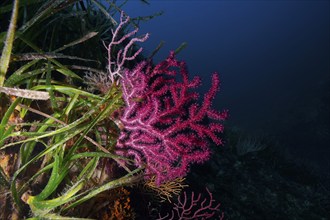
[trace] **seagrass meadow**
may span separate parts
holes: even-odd
[[[0,129],[1,161],[1,219],[130,219],[148,217],[150,213],[136,213],[132,203],[137,200],[131,195],[138,190],[146,195],[154,195],[155,200],[170,202],[178,197],[185,186],[184,179],[192,162],[202,163],[209,158],[211,141],[221,145],[221,140],[217,134],[223,131],[222,121],[226,118],[226,111],[218,112],[212,108],[212,102],[219,85],[218,75],[213,76],[214,84],[205,95],[203,105],[197,102],[198,93],[192,91],[201,81],[197,78],[190,80],[184,63],[174,58],[181,48],[170,53],[169,58],[154,66],[151,59],[158,49],[149,57],[141,56],[142,48],[136,44],[148,40],[148,34],[138,36],[138,22],[151,19],[159,14],[131,19],[121,8],[128,2],[107,1],[107,6],[98,1],[21,1],[1,1],[0,11],[1,19],[1,52],[0,69],[1,121]],[[179,210],[174,208],[166,214],[159,211],[153,218],[166,219],[188,216],[195,218],[223,217],[219,209],[220,204],[214,200],[210,191],[206,190],[207,205],[200,195],[196,198],[185,193]],[[212,124],[204,123],[207,118],[214,120]],[[183,80],[179,82],[176,76]]]

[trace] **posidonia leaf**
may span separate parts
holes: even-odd
[[[163,41],[161,41],[156,48],[157,49],[154,49],[152,53],[149,55],[148,60],[154,59],[153,58],[159,51],[164,45],[166,43]]]
[[[182,50],[186,48],[188,44],[186,43],[188,42],[184,42],[173,52],[176,54],[180,53]]]
[[[17,98],[10,106],[5,113],[1,121],[0,126],[0,139],[2,142],[4,138],[5,128],[8,123],[10,117],[13,113],[14,112],[17,105],[21,102],[21,98]],[[1,146],[0,144],[0,148],[1,150]]]
[[[49,93],[51,106],[54,111],[57,111],[58,109],[58,107],[54,93],[53,86],[51,84],[51,66],[49,60],[46,67],[46,85],[50,88],[47,90]]]
[[[14,131],[15,127],[16,126],[9,126],[4,132],[0,138],[0,148],[2,147],[5,142],[5,140],[11,136],[11,135],[15,133]]]
[[[54,155],[54,160],[51,174],[46,186],[44,188],[38,195],[34,196],[36,200],[43,200],[45,199],[55,191],[56,189],[61,180],[60,179],[60,160],[58,155]]]
[[[0,47],[1,49],[4,43],[5,39],[5,38],[7,34],[7,32],[1,32],[0,35]]]
[[[27,195],[27,204],[29,204],[31,209],[33,213],[37,216],[43,217],[44,216],[57,207],[64,204],[69,202],[75,199],[75,195],[81,190],[85,182],[85,180],[80,180],[82,181],[79,181],[71,187],[62,195],[54,199],[48,200],[41,200],[34,196]]]
[[[100,157],[93,157],[88,163],[82,170],[78,176],[77,179],[80,180],[87,179],[91,178],[94,173],[95,170],[98,164],[99,158]]]
[[[39,60],[44,59],[42,60],[53,59],[63,59],[78,60],[88,62],[99,62],[99,61],[88,59],[83,58],[75,56],[70,56],[59,53],[50,52],[48,53],[31,53],[19,54],[13,55],[11,61],[22,61],[35,60]]]
[[[64,94],[71,96],[77,95],[77,94],[81,96],[86,96],[84,97],[90,98],[96,101],[98,101],[102,100],[102,97],[99,96],[79,89],[67,86],[53,85],[53,89]],[[33,89],[38,90],[45,90],[49,89],[49,86],[45,85],[40,85],[33,87]]]
[[[42,151],[34,157],[31,159],[25,164],[20,167],[14,174],[12,178],[11,184],[10,188],[14,202],[18,205],[19,208],[21,208],[21,202],[20,197],[18,193],[16,184],[16,180],[19,174],[24,170],[31,164],[33,163],[47,154],[48,154],[59,147],[63,146],[65,143],[73,137],[79,134],[84,130],[86,126],[85,127],[77,128],[75,129],[67,135],[61,140],[49,147]]]
[[[86,157],[102,157],[106,158],[119,159],[129,161],[131,160],[124,157],[117,155],[109,153],[99,152],[82,152],[84,153],[79,153],[72,155],[72,158],[71,156],[70,160],[74,160]]]
[[[30,77],[38,74],[43,72],[43,69],[35,69],[30,72],[23,73],[25,72],[25,71],[38,62],[38,60],[34,60],[27,63],[21,67],[9,76],[6,80],[4,84],[7,87],[18,86],[18,82],[19,82]]]
[[[72,65],[67,67],[70,67],[72,69],[82,70],[90,72],[93,72],[106,75],[106,73],[102,70],[93,68],[86,66],[85,66]]]
[[[72,71],[70,70],[66,67],[58,62],[58,61],[51,59],[50,61],[59,67],[55,70],[61,73],[66,76],[74,78],[81,80],[83,79]]]
[[[20,75],[11,75],[5,82],[5,86],[8,87],[13,87],[13,86],[17,87],[22,83],[23,83],[27,80],[28,80],[33,77],[41,74],[44,73],[45,70],[43,69],[36,69],[29,72],[25,72],[24,74]]]
[[[52,169],[53,165],[53,163],[49,164],[45,166],[40,169],[31,177],[26,181],[24,183],[22,187],[20,188],[23,190],[28,188],[28,187],[31,183],[32,182],[43,173],[47,172],[48,170]],[[24,193],[20,191],[20,194]]]
[[[113,180],[103,185],[96,188],[85,191],[83,194],[75,196],[77,197],[72,200],[76,200],[62,210],[64,211],[73,208],[82,203],[92,198],[98,194],[107,190],[113,189],[122,186],[130,184],[132,184],[139,179],[143,175],[139,175],[139,174],[141,170],[142,172],[143,168],[137,168],[119,179]]]
[[[77,103],[78,101],[79,94],[75,94],[71,99],[67,106],[66,107],[64,111],[64,113],[66,116],[67,117],[68,117],[71,111]]]
[[[52,52],[55,53],[56,53],[65,49],[81,43],[90,39],[91,38],[92,38],[98,34],[98,32],[90,32],[88,33],[79,39],[76,40],[57,49]]]
[[[56,70],[66,76],[81,80],[82,80],[81,77],[76,74],[72,71],[70,70],[59,62],[52,58],[46,58],[49,60],[54,64]],[[25,36],[18,34],[18,37],[25,43],[29,46],[36,51],[38,52],[36,53],[44,54],[44,53],[41,49],[27,39],[23,37]]]
[[[106,17],[106,18],[110,20],[113,25],[116,26],[118,24],[109,13],[105,8],[103,5],[98,2],[94,0],[91,0],[100,10]]]
[[[35,147],[37,142],[35,141],[29,141],[31,142],[26,142],[25,144],[21,146],[20,150],[21,160],[22,165],[24,165],[28,162],[33,151]],[[55,125],[54,124],[54,122],[58,114],[54,113],[56,114],[52,117],[54,118],[47,118],[43,124],[38,128],[37,127],[36,133],[38,133],[38,135],[32,136],[27,135],[26,137],[37,138],[50,132],[46,132],[46,130]],[[22,133],[21,131],[22,135],[24,135],[23,131]],[[22,106],[23,108],[25,107],[23,106]],[[31,133],[30,131],[29,133]],[[36,138],[35,140],[37,140]]]
[[[0,93],[5,93],[5,94],[19,97],[24,98],[36,100],[48,100],[50,97],[48,92],[38,91],[31,90],[25,89],[19,89],[15,88],[5,87],[0,86]]]
[[[17,20],[18,12],[18,8],[19,0],[14,0],[13,6],[12,15],[7,33],[4,47],[3,48],[0,60],[0,86],[2,86],[4,82],[6,73],[8,68],[12,51],[13,44],[15,37],[15,31]]]
[[[61,4],[65,2],[65,0],[49,0],[43,4],[35,15],[34,17],[33,17],[27,22],[18,30],[22,33],[23,33],[26,31],[36,23],[49,16],[52,15],[54,9]]]

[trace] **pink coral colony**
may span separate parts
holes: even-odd
[[[223,143],[217,134],[223,132],[223,125],[219,122],[224,120],[227,116],[227,111],[219,112],[212,108],[212,102],[219,87],[220,81],[217,73],[213,74],[212,79],[212,85],[209,91],[205,95],[201,105],[198,103],[199,93],[192,91],[200,85],[200,80],[197,76],[191,81],[189,81],[185,62],[180,62],[175,59],[174,52],[171,52],[168,58],[154,67],[149,62],[141,62],[132,70],[125,70],[121,81],[123,96],[126,105],[120,119],[124,127],[117,144],[118,153],[125,156],[132,156],[138,166],[146,165],[146,176],[155,175],[157,184],[180,177],[185,176],[188,171],[190,164],[195,162],[200,163],[206,161],[210,155],[210,140],[219,145]],[[178,81],[178,75],[181,75],[182,80]],[[209,122],[211,118],[215,122]]]
[[[134,42],[144,42],[149,35],[139,38],[134,36],[125,47],[113,59],[111,55],[113,46],[121,43],[136,33],[137,28],[119,39],[118,33],[129,20],[122,12],[120,24],[113,33],[113,38],[107,48],[109,64],[108,68],[110,81],[109,85],[119,82],[122,89],[125,105],[120,115],[119,119],[123,127],[115,151],[120,155],[130,157],[135,160],[135,166],[145,166],[146,178],[155,176],[158,184],[186,175],[191,163],[200,163],[206,161],[210,156],[210,147],[211,141],[218,145],[223,143],[218,136],[223,130],[222,122],[227,116],[227,111],[219,112],[212,108],[212,102],[219,88],[220,81],[217,73],[212,75],[212,85],[209,91],[205,94],[201,105],[198,101],[199,95],[195,90],[200,84],[200,78],[196,77],[190,81],[188,77],[188,73],[185,62],[176,60],[174,52],[171,52],[167,59],[155,66],[150,62],[144,61],[137,64],[133,70],[123,68],[124,62],[135,58],[141,52],[141,48],[131,56],[127,53]]]

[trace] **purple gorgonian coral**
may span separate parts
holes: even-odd
[[[116,150],[118,154],[133,158],[136,166],[145,166],[145,173],[147,178],[151,176],[156,176],[156,183],[159,184],[186,175],[189,169],[190,164],[195,163],[201,163],[209,159],[211,151],[209,146],[212,142],[218,145],[223,144],[219,134],[223,132],[223,127],[222,122],[227,118],[227,111],[219,112],[212,108],[212,102],[219,88],[220,82],[218,74],[214,73],[212,76],[212,84],[210,89],[204,96],[201,104],[198,102],[199,96],[198,92],[194,91],[200,84],[200,78],[196,77],[190,81],[188,77],[188,73],[185,62],[176,60],[173,52],[171,52],[168,58],[154,67],[150,62],[141,62],[132,70],[125,70],[122,75],[121,83],[125,105],[119,118],[123,126],[122,130],[117,143]]]

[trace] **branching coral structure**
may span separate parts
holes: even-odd
[[[211,192],[206,188],[210,198],[205,198],[202,200],[201,194],[198,194],[196,198],[194,192],[191,193],[190,199],[185,191],[182,196],[178,196],[178,201],[174,205],[172,211],[163,217],[159,214],[159,218],[156,220],[172,220],[176,219],[181,220],[214,219],[224,220],[224,213],[220,211],[220,203],[216,203]],[[220,214],[217,216],[215,215]]]
[[[156,183],[159,184],[176,178],[185,176],[189,169],[190,164],[195,163],[200,163],[206,161],[210,155],[210,144],[213,142],[218,145],[222,145],[222,141],[219,135],[223,130],[222,121],[227,118],[227,111],[218,112],[212,108],[212,102],[219,88],[220,82],[218,74],[213,74],[212,79],[212,85],[209,91],[205,94],[201,105],[198,101],[200,95],[194,91],[200,84],[200,78],[196,77],[189,81],[188,73],[185,62],[176,60],[174,52],[171,52],[169,57],[154,67],[149,62],[141,62],[132,70],[124,70],[121,82],[125,107],[119,117],[122,124],[123,128],[117,143],[117,153],[124,156],[128,156],[133,158],[136,166],[145,166],[146,178],[156,176]]]
[[[123,10],[121,13],[119,25],[113,30],[112,28],[112,38],[108,46],[104,41],[103,43],[108,53],[108,61],[107,72],[98,72],[97,74],[90,72],[86,74],[85,78],[92,89],[96,89],[104,94],[109,91],[114,82],[120,77],[122,77],[121,72],[125,69],[124,66],[125,62],[135,60],[140,53],[142,52],[143,48],[140,48],[131,54],[133,47],[136,42],[144,42],[148,39],[149,35],[148,33],[141,37],[132,37],[137,33],[139,29],[137,28],[123,35],[122,34],[124,27],[130,22],[130,17],[124,14]],[[120,49],[116,52],[113,48],[122,46],[124,45],[122,49]],[[125,44],[124,43],[125,41],[129,41]],[[116,56],[113,55],[116,54]]]

